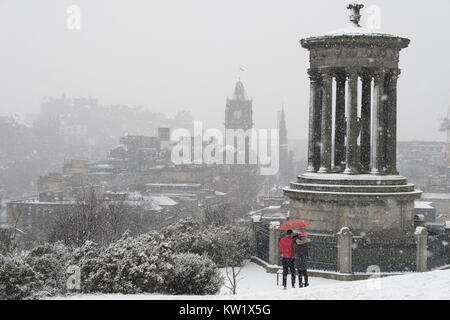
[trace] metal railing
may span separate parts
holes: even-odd
[[[311,233],[307,236],[313,241],[309,243],[309,247],[308,268],[314,270],[337,271],[338,248],[337,243],[337,235],[321,234],[311,234]]]
[[[432,270],[448,264],[449,254],[448,250],[449,240],[448,234],[445,232],[438,234],[429,234],[427,244],[428,247],[427,252],[427,264],[428,270]]]
[[[415,239],[412,237],[401,239],[389,240],[377,239],[373,239],[361,237],[353,237],[352,254],[352,272],[358,272],[365,273],[374,266],[378,267],[380,272],[412,272],[416,270],[416,255],[417,253]]]

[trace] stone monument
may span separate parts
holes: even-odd
[[[300,40],[302,47],[308,49],[310,54],[310,67],[308,71],[310,82],[308,155],[308,170],[283,190],[285,195],[290,198],[290,218],[306,219],[312,222],[312,230],[324,232],[338,232],[343,226],[361,232],[390,229],[395,229],[410,233],[414,228],[414,200],[420,197],[421,192],[398,173],[396,165],[397,113],[397,80],[400,74],[399,63],[399,52],[411,43],[408,39],[363,28],[359,23],[361,17],[360,10],[364,5],[352,4],[348,6],[351,27],[314,37]]]

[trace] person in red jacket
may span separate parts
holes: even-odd
[[[295,267],[295,249],[294,245],[295,243],[294,234],[292,230],[287,230],[287,235],[280,240],[279,245],[281,253],[282,262],[283,270],[283,288],[286,289],[287,287],[287,276],[290,269],[291,275],[291,281],[292,287],[295,287],[295,276],[296,272]]]

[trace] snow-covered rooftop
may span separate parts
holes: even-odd
[[[177,202],[170,198],[165,196],[151,196],[151,201],[153,201],[156,205],[161,206],[174,206],[178,204]]]
[[[147,210],[158,211],[162,210],[163,208],[155,203],[151,202],[153,201],[135,200],[127,200],[123,202],[125,203],[123,204],[136,207],[140,207]]]
[[[432,207],[432,202],[422,201],[415,201],[414,204],[414,208],[417,209],[434,209],[433,205]]]
[[[439,200],[450,200],[450,193],[423,193],[422,195],[422,199]]]

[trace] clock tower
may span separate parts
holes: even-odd
[[[239,79],[235,86],[233,97],[227,99],[226,103],[225,118],[225,129],[242,129],[245,131],[253,127],[252,112],[252,100],[247,98],[243,84]]]
[[[242,129],[244,132],[253,128],[252,111],[252,100],[247,98],[243,84],[239,79],[235,86],[233,97],[226,99],[225,122],[225,130],[237,130]],[[249,164],[250,154],[250,136],[245,136],[245,151],[244,149],[245,164]],[[234,158],[234,163],[237,164],[238,154],[238,145],[237,138],[235,135],[232,145],[235,151]]]

